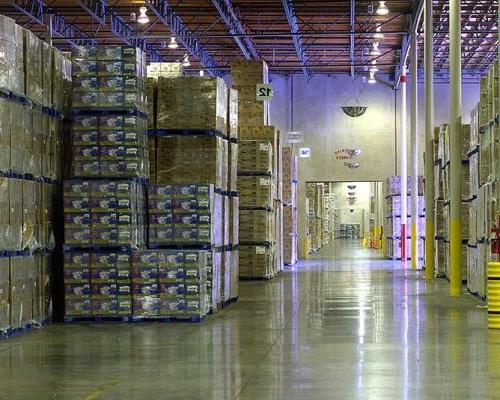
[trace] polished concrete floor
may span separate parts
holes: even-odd
[[[379,260],[377,251],[360,249],[354,242],[339,242],[269,282],[242,282],[240,301],[202,324],[124,324],[54,325],[39,331],[0,342],[0,399],[110,399],[265,400],[368,399],[373,400],[412,399],[477,399],[500,398],[500,333],[486,330],[486,312],[477,299],[471,296],[452,298],[447,295],[448,283],[441,280],[426,284],[421,273],[405,269],[401,263]]]

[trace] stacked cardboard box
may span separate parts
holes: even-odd
[[[164,78],[176,78],[184,75],[183,67],[181,63],[177,62],[152,62],[147,65],[147,77],[150,78],[157,79],[161,77]]]
[[[221,78],[195,77],[163,78],[159,77],[158,82],[157,129],[192,129],[215,130],[227,135],[227,123],[228,91],[224,82]]]
[[[407,216],[401,216],[402,209],[401,180],[400,176],[393,176],[387,180],[386,187],[386,201],[385,214],[387,218],[385,220],[384,230],[386,235],[386,247],[385,252],[388,257],[394,259],[401,259],[402,255],[402,218],[406,219],[406,254],[408,259],[412,258],[411,251],[412,247],[411,242],[412,238],[411,233],[411,186],[410,177],[408,177],[408,194],[404,197],[406,198]],[[419,259],[423,259],[424,251],[425,219],[423,189],[423,176],[418,176],[418,211],[417,242]]]
[[[298,233],[297,202],[297,182],[298,184],[297,167],[298,159],[293,154],[291,148],[283,148],[282,152],[283,166],[283,175],[282,180],[283,188],[282,192],[283,196],[283,241],[284,263],[288,265],[293,265],[298,261],[297,250]]]
[[[3,177],[0,181],[0,252],[2,256],[0,263],[0,331],[15,332],[20,329],[47,321],[51,318],[50,293],[48,286],[51,268],[51,253],[55,246],[53,205],[56,183],[61,178],[60,161],[61,114],[65,105],[60,101],[67,82],[65,58],[59,53],[58,63],[52,63],[55,49],[39,40],[36,35],[15,24],[15,20],[0,15],[0,116],[0,172]]]
[[[151,181],[157,184],[148,189],[154,192],[152,200],[162,209],[153,209],[150,203],[150,246],[193,246],[210,250],[208,265],[208,291],[210,308],[215,311],[231,298],[231,292],[236,292],[234,276],[235,264],[231,267],[230,215],[233,208],[233,196],[237,199],[236,186],[237,136],[237,117],[234,105],[237,101],[237,92],[229,93],[224,81],[219,78],[181,77],[166,77],[159,75],[158,80],[158,89],[149,89],[156,104],[149,108],[154,114],[149,123],[155,137],[150,142],[150,147],[154,149],[153,169],[150,174]],[[168,194],[171,188],[173,194]]]
[[[238,118],[240,126],[256,126],[268,124],[269,116],[269,106],[268,101],[256,101],[256,90],[258,84],[269,82],[268,69],[267,64],[263,61],[258,61],[238,60],[231,63],[232,86],[238,90]]]

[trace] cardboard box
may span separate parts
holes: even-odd
[[[273,204],[273,200],[275,191],[274,180],[272,177],[262,176],[239,176],[237,185],[240,202],[240,209],[247,208],[264,207],[272,210]]]
[[[0,257],[0,331],[6,331],[10,326],[10,270],[9,257]]]
[[[216,188],[226,192],[227,188],[227,148],[227,141],[221,137],[215,136],[174,136],[170,137],[158,137],[157,142],[156,165],[156,178],[158,183],[163,184],[178,184],[189,182],[204,184],[214,184]]]
[[[147,65],[147,77],[149,78],[158,79],[159,77],[168,78],[174,78],[183,76],[184,74],[182,63],[178,62],[152,62]]]
[[[242,175],[245,174],[260,174],[264,175],[273,173],[273,149],[271,144],[269,141],[247,140],[241,140],[239,143],[238,166],[238,173]]]
[[[227,126],[228,90],[222,78],[200,77],[160,78],[158,80],[157,129],[212,129],[217,130],[227,135]]]
[[[214,192],[214,185],[202,184],[187,184],[170,185],[148,184],[148,192],[149,244],[159,245],[164,244],[203,244],[218,247],[223,246],[229,231],[224,228],[223,211],[223,199],[226,197]]]
[[[239,240],[240,244],[266,242],[273,242],[275,238],[275,228],[274,213],[266,210],[249,210],[241,209],[239,213]]]
[[[228,124],[227,133],[230,138],[234,139],[238,139],[238,101],[239,97],[238,96],[238,90],[231,88],[228,91]]]
[[[274,250],[272,246],[254,245],[239,245],[239,274],[240,278],[270,278],[274,277],[275,273],[273,266],[274,260]]]
[[[0,19],[0,87],[9,89],[18,93],[25,93],[24,61],[23,56],[24,52],[23,45],[24,29],[20,26],[16,24],[14,20],[1,14]]]

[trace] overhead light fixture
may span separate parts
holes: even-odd
[[[186,54],[182,61],[182,66],[185,67],[189,67],[191,65],[188,57],[188,54]]]
[[[204,70],[200,70],[199,72],[199,76],[202,77],[204,77]]]
[[[145,24],[149,22],[149,18],[146,13],[147,12],[147,8],[143,6],[139,8],[140,14],[138,18],[137,17],[137,22],[141,24]]]
[[[177,49],[178,47],[178,43],[176,41],[175,37],[171,37],[168,46],[169,49]]]
[[[386,15],[389,13],[389,10],[385,3],[387,2],[385,1],[379,1],[379,5],[376,12],[379,15],[385,16]]]
[[[377,26],[376,30],[375,28],[375,33],[371,36],[375,39],[382,39],[384,38],[384,34],[381,31],[381,26]]]
[[[137,17],[135,12],[131,12],[130,15],[130,17],[129,17],[131,21],[136,21]]]
[[[373,47],[370,54],[373,56],[380,56],[381,54],[379,47],[378,48],[379,44],[378,42],[374,42],[373,45]]]
[[[375,74],[374,72],[370,72],[370,75],[368,81],[369,84],[373,84],[376,83]]]

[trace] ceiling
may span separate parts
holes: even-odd
[[[411,26],[412,16],[421,0],[388,0],[389,14],[381,17],[372,11],[378,7],[379,1],[343,0],[335,1],[315,0],[53,0],[7,0],[8,5],[0,7],[1,12],[14,18],[22,25],[44,37],[49,19],[46,14],[57,15],[59,34],[53,34],[53,44],[66,50],[81,37],[93,38],[99,43],[123,43],[125,36],[129,42],[140,39],[145,41],[150,59],[176,61],[190,53],[191,69],[203,68],[222,75],[228,71],[231,60],[239,58],[265,59],[273,72],[301,72],[311,76],[318,73],[364,73],[374,59],[380,71],[393,73],[398,63],[403,45]],[[482,73],[493,60],[497,47],[497,0],[463,1],[463,59],[465,72],[475,75]],[[434,0],[436,67],[438,73],[447,69],[448,35],[448,0]],[[142,25],[130,19],[132,11],[139,15],[139,7],[147,4],[150,23]],[[170,36],[176,36],[180,46],[175,50],[165,48]],[[370,53],[374,41],[379,41],[381,55],[373,57]],[[385,36],[379,40],[373,38],[373,32],[378,25]]]

